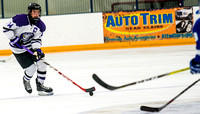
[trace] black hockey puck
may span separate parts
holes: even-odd
[[[92,96],[93,96],[93,92],[89,92],[89,95]]]

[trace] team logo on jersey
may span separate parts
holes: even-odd
[[[21,39],[23,43],[26,43],[30,41],[34,36],[34,34],[29,32],[24,32],[26,33],[22,33],[20,36]]]
[[[34,27],[33,32],[36,33],[38,29],[37,27]]]

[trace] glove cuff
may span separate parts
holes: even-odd
[[[41,51],[41,49],[39,48],[34,48],[33,51]]]
[[[16,36],[16,37],[10,40],[10,44],[13,45],[17,43],[20,39],[20,38]]]

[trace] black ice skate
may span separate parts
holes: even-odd
[[[23,76],[23,83],[26,91],[31,94],[32,93],[32,89],[30,84],[30,80],[28,81],[25,80]]]
[[[42,96],[46,96],[53,95],[53,89],[50,87],[46,87],[42,84],[36,79],[36,83],[38,94],[38,95]]]

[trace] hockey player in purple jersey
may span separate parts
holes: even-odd
[[[53,89],[49,87],[44,87],[44,83],[46,76],[46,65],[39,59],[45,59],[45,55],[41,49],[40,48],[42,44],[42,40],[41,39],[46,28],[46,27],[42,20],[40,19],[41,15],[41,7],[39,4],[35,3],[30,3],[28,6],[28,14],[19,14],[11,18],[11,19],[8,23],[7,22],[3,28],[3,30],[4,34],[8,37],[11,50],[13,53],[16,59],[21,66],[24,70],[23,83],[26,91],[31,94],[32,92],[32,88],[30,82],[30,81],[33,76],[35,72],[37,72],[36,85],[38,93],[38,95],[53,95]],[[24,49],[23,50],[22,45],[26,47],[34,52],[34,54],[32,55]]]
[[[193,33],[195,38],[196,44],[197,53],[195,57],[196,58],[193,58],[190,62],[190,70],[191,74],[199,74],[200,72],[200,17],[195,23],[193,27]]]

